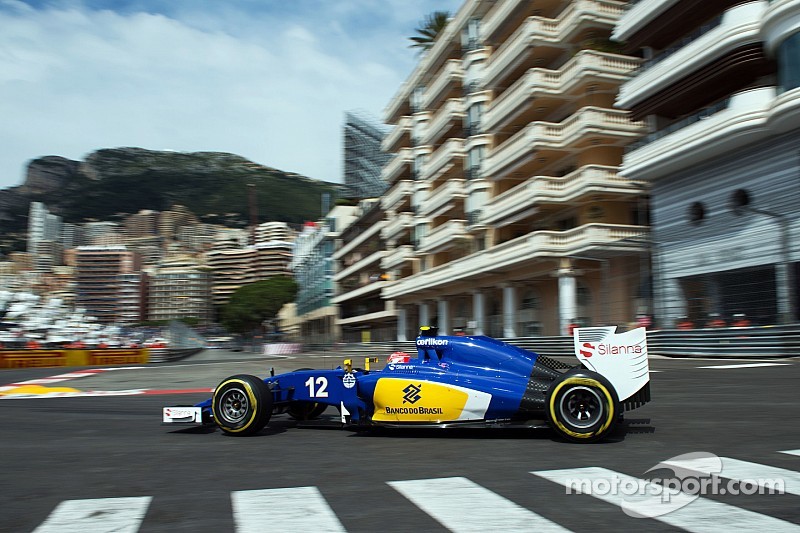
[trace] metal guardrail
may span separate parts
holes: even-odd
[[[203,348],[187,348],[183,349],[167,348],[149,348],[149,363],[159,363],[177,361],[188,357],[203,350]]]
[[[648,350],[651,355],[674,357],[747,358],[777,358],[800,357],[800,324],[786,326],[710,328],[687,330],[656,330],[647,332]],[[312,350],[307,346],[305,351],[324,352],[343,357],[387,356],[396,350],[414,354],[416,350],[415,341],[398,342],[359,343],[317,346]],[[541,337],[500,338],[505,342],[542,355],[552,357],[573,357],[573,338],[568,336]]]

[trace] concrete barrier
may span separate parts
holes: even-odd
[[[15,350],[0,350],[0,368],[66,367],[81,366],[98,366],[144,364],[149,363],[149,354],[148,349],[100,349],[86,350],[74,349],[52,350],[35,349]]]

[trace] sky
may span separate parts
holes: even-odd
[[[29,0],[0,0],[0,189],[23,184],[28,161],[50,154],[80,161],[96,149],[132,146],[155,150],[232,152],[264,165],[330,182],[342,182],[343,162],[342,130],[346,111],[359,111],[377,120],[419,60],[419,51],[408,46],[421,20],[434,10],[457,11],[463,0]]]

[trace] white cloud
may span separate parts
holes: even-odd
[[[406,37],[412,34],[417,21],[434,8],[456,10],[460,2],[449,0],[431,2],[394,0],[364,1],[251,2],[247,0],[220,2],[152,2],[116,11],[89,8],[77,1],[34,8],[16,1],[0,0],[0,139],[0,188],[15,185],[23,180],[27,160],[50,154],[80,159],[97,148],[128,146],[186,151],[213,150],[234,152],[260,163],[330,181],[341,181],[341,130],[346,110],[364,109],[378,117],[416,62],[415,52],[407,48]]]

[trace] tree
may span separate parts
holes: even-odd
[[[435,11],[424,18],[415,30],[419,35],[408,38],[414,43],[408,46],[414,48],[418,48],[422,51],[427,51],[432,47],[437,37],[447,25],[451,14],[447,11]]]
[[[221,314],[222,324],[231,331],[241,333],[250,332],[260,327],[264,321],[274,319],[283,305],[294,300],[297,292],[297,284],[292,278],[280,276],[242,286],[233,293],[227,305],[223,307]]]

